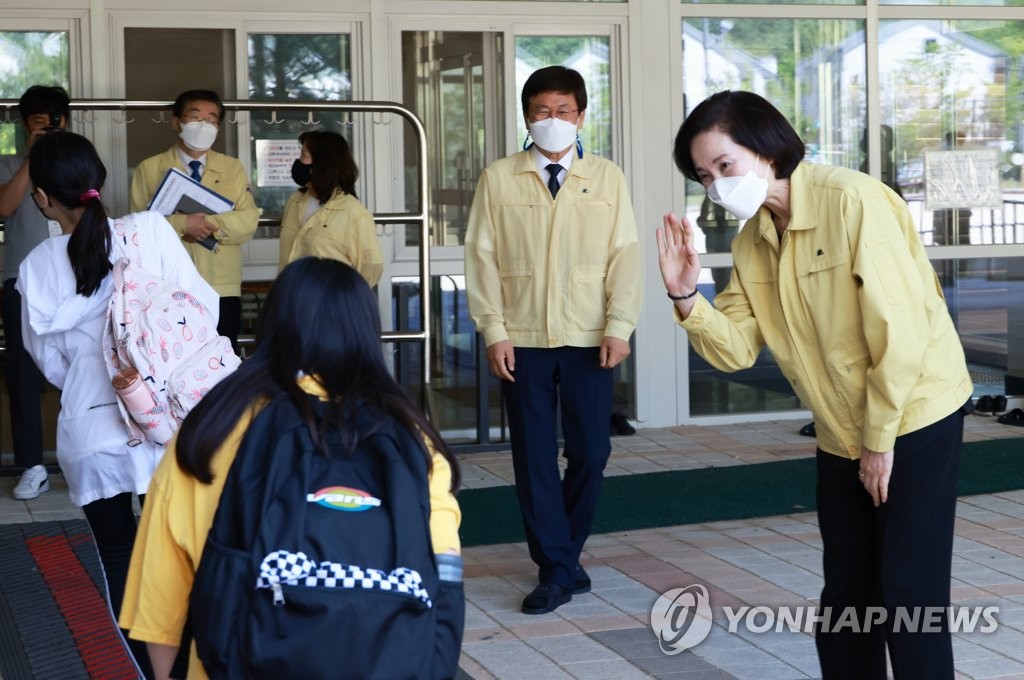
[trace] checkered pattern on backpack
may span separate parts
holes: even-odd
[[[423,587],[421,576],[417,571],[399,566],[390,572],[327,561],[317,563],[302,552],[295,553],[284,550],[277,550],[268,554],[262,561],[256,587],[276,590],[280,585],[353,589],[357,588],[382,590],[408,596],[420,600],[427,608],[432,607],[428,592]]]

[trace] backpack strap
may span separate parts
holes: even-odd
[[[250,424],[228,471],[224,485],[204,547],[204,554],[212,543],[245,553],[251,552],[259,527],[265,504],[274,495],[282,469],[286,475],[291,468],[288,464],[273,466],[275,451],[281,450],[284,442],[291,442],[305,430],[305,423],[300,413],[286,394],[274,398],[257,414]],[[170,677],[183,679],[188,677],[189,657],[194,638],[193,627],[192,598],[199,597],[193,589],[178,651]],[[225,675],[229,669],[216,667],[205,669],[212,678]],[[216,652],[225,655],[212,663],[226,662],[229,651],[225,649]],[[203,561],[201,557],[197,568],[203,568]]]
[[[433,596],[437,583],[436,564],[424,564],[424,555],[433,556],[430,532],[430,507],[427,465],[422,441],[411,433],[399,422],[373,408],[359,408],[358,424],[361,434],[370,432],[367,443],[385,462],[386,481],[395,531],[396,565],[414,567],[420,572],[424,588]]]
[[[118,325],[124,317],[125,305],[123,294],[124,288],[124,272],[133,258],[137,261],[139,250],[137,240],[137,224],[133,212],[113,220],[114,235],[111,246],[119,251],[120,255],[113,258],[111,273],[113,280],[113,290],[106,310],[104,332],[101,339],[101,348],[109,377],[113,378],[122,367],[117,359],[118,351],[117,340],[119,336]],[[128,412],[122,401],[119,397],[116,401],[120,417],[125,427],[127,438],[126,442],[129,447],[135,447],[142,443],[145,438],[143,433]],[[137,255],[131,256],[132,251]]]
[[[129,213],[113,220],[114,244],[120,252],[120,257],[115,259],[115,263],[123,258],[130,261],[132,265],[137,267],[141,266],[142,251],[138,241],[139,237],[138,226],[135,213]]]
[[[288,395],[281,395],[271,400],[250,423],[230,468],[210,532],[223,545],[246,551],[253,549],[264,510],[284,479],[293,476],[295,471],[292,461],[307,448],[313,448],[303,417]]]

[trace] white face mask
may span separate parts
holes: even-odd
[[[741,177],[721,177],[712,182],[707,189],[707,194],[711,201],[727,210],[739,219],[744,220],[751,218],[766,200],[768,188],[767,171],[765,177],[759,177],[754,170],[751,170]]]
[[[531,137],[540,149],[553,153],[561,152],[574,144],[576,140],[578,131],[576,124],[565,121],[555,117],[551,117],[528,124],[528,129]]]
[[[182,124],[179,136],[187,147],[193,151],[202,152],[209,150],[216,139],[218,131],[218,127],[210,123],[199,121],[195,121]]]

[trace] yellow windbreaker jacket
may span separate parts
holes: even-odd
[[[201,276],[223,297],[240,297],[242,272],[242,245],[251,239],[258,225],[259,211],[254,201],[250,185],[242,165],[237,159],[209,150],[207,154],[206,167],[202,177],[202,184],[235,203],[234,211],[208,216],[207,220],[219,227],[215,235],[219,245],[215,252],[195,243],[183,242]],[[168,170],[173,166],[188,174],[190,170],[181,164],[176,146],[168,150],[146,159],[139,164],[132,175],[130,201],[132,211],[145,210]],[[180,236],[184,234],[186,215],[171,215],[166,217]]]
[[[305,211],[308,193],[296,190],[290,197],[285,207],[281,225],[279,269],[283,269],[288,263],[305,256],[315,256],[337,259],[355,268],[371,286],[377,285],[383,272],[383,257],[373,216],[356,198],[341,191],[337,192],[303,223],[299,223]]]
[[[765,344],[803,403],[813,410],[820,449],[846,458],[859,458],[862,446],[875,451],[891,450],[897,437],[938,421],[962,406],[973,392],[963,351],[937,279],[904,201],[878,180],[850,169],[802,163],[790,177],[792,219],[780,242],[768,211],[764,207],[746,223],[732,245],[734,266],[729,286],[716,297],[715,308],[700,295],[687,320],[677,319],[697,352],[721,371],[734,371],[750,367]]]
[[[466,276],[469,311],[487,346],[509,338],[515,346],[548,348],[564,346],[595,347],[606,335],[628,341],[640,313],[642,289],[637,230],[625,179],[620,169],[608,160],[590,154],[574,159],[555,201],[539,174],[529,150],[496,161],[483,171],[474,197],[465,244]]]

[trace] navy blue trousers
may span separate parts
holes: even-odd
[[[13,448],[16,466],[28,468],[43,463],[43,433],[41,400],[45,382],[44,377],[24,347],[22,336],[21,297],[15,286],[16,279],[12,278],[3,282],[2,311],[5,342],[6,381]]]
[[[947,607],[950,603],[951,564],[958,474],[965,412],[959,410],[940,421],[897,438],[887,502],[875,509],[872,499],[858,479],[859,461],[841,458],[817,449],[818,518],[824,547],[824,587],[821,597],[821,608],[830,607],[834,623],[844,607],[855,607],[862,622],[867,607],[886,607],[887,626],[874,625],[869,632],[853,632],[849,626],[837,632],[816,631],[816,642],[824,680],[885,680],[887,643],[895,679],[953,680],[954,675],[951,637],[944,617],[939,632],[893,632],[897,607]]]
[[[574,586],[575,567],[591,528],[604,470],[611,450],[609,425],[612,406],[613,371],[599,366],[599,348],[562,347],[548,349],[515,347],[515,383],[502,382],[509,424],[517,495],[523,519],[530,555],[539,568],[539,583],[554,583],[571,592]],[[557,419],[559,406],[567,467],[563,479],[559,473]]]

